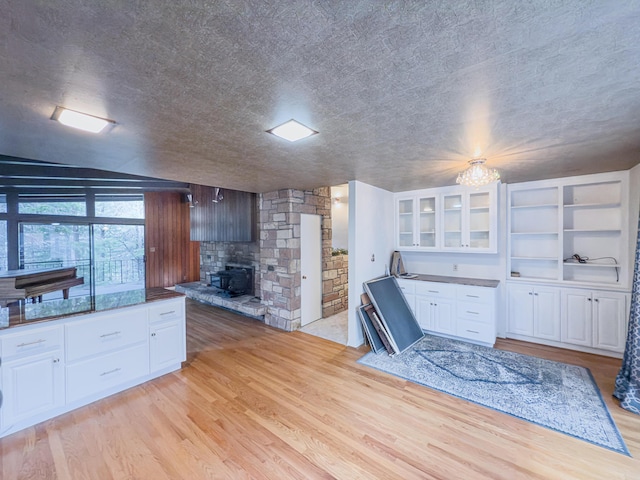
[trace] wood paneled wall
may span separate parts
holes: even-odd
[[[197,206],[191,210],[191,240],[203,241],[246,242],[254,241],[256,237],[256,194],[247,192],[225,189],[221,189],[224,199],[216,204],[212,201],[216,190],[212,187],[191,184],[191,191],[194,201],[198,202]]]
[[[199,281],[200,277],[200,242],[190,241],[190,208],[183,194],[176,192],[146,192],[145,197],[145,227],[146,283],[147,288],[156,287],[168,287],[180,283]]]

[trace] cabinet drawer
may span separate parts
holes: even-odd
[[[140,342],[146,342],[148,329],[146,318],[139,318],[146,314],[145,310],[131,312],[124,312],[120,315],[101,315],[95,318],[84,321],[73,322],[66,325],[66,357],[68,363],[88,356],[98,354],[120,348]]]
[[[456,285],[452,284],[430,282],[416,281],[415,292],[418,295],[432,296],[436,296],[440,298],[455,298],[455,289]]]
[[[496,335],[494,326],[487,324],[464,319],[458,319],[457,324],[457,336],[468,339],[493,344],[495,341]]]
[[[482,287],[476,287],[472,286],[460,285],[457,289],[457,299],[460,301],[485,303],[490,304],[494,304],[494,289]]]
[[[107,354],[71,365],[67,365],[66,370],[67,402],[73,402],[143,376],[149,374],[149,350],[145,344]]]
[[[181,320],[184,316],[183,310],[184,310],[184,299],[178,299],[180,300],[166,301],[151,304],[149,307],[149,320],[151,323],[177,320]]]
[[[415,284],[418,283],[414,280],[409,280],[397,279],[398,286],[405,295],[410,294],[414,294],[415,292]]]
[[[63,345],[63,327],[60,325],[31,329],[24,332],[3,336],[0,340],[3,362],[14,358],[23,357],[53,350],[61,349]]]
[[[492,305],[488,304],[468,302],[458,302],[456,308],[458,318],[470,320],[485,323],[489,323],[493,324]]]

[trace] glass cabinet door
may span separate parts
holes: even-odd
[[[462,194],[453,194],[451,195],[444,195],[443,200],[443,220],[444,248],[462,248],[463,244],[462,239],[462,209],[463,201]]]
[[[434,197],[419,198],[419,247],[436,247],[436,235],[437,231],[436,224],[436,198]]]
[[[414,235],[414,227],[415,223],[414,210],[414,201],[412,197],[408,199],[403,199],[399,200],[397,205],[398,211],[398,247],[411,247],[415,246]]]
[[[469,206],[469,246],[472,248],[479,248],[481,249],[490,247],[490,196],[489,192],[470,193]]]

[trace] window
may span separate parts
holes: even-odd
[[[67,216],[86,216],[86,201],[84,195],[39,195],[35,194],[25,195],[21,194],[19,197],[19,214],[33,214],[44,215]]]
[[[7,209],[6,194],[0,194],[0,213],[7,213]]]
[[[99,195],[95,195],[95,217],[127,218],[144,219],[144,198],[143,194],[135,195]]]

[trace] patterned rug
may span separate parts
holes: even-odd
[[[411,348],[401,354],[391,357],[385,353],[377,354],[370,352],[360,359],[360,363],[460,398],[509,414],[629,456],[629,452],[605,404],[589,370],[585,368],[434,336],[427,335]]]

